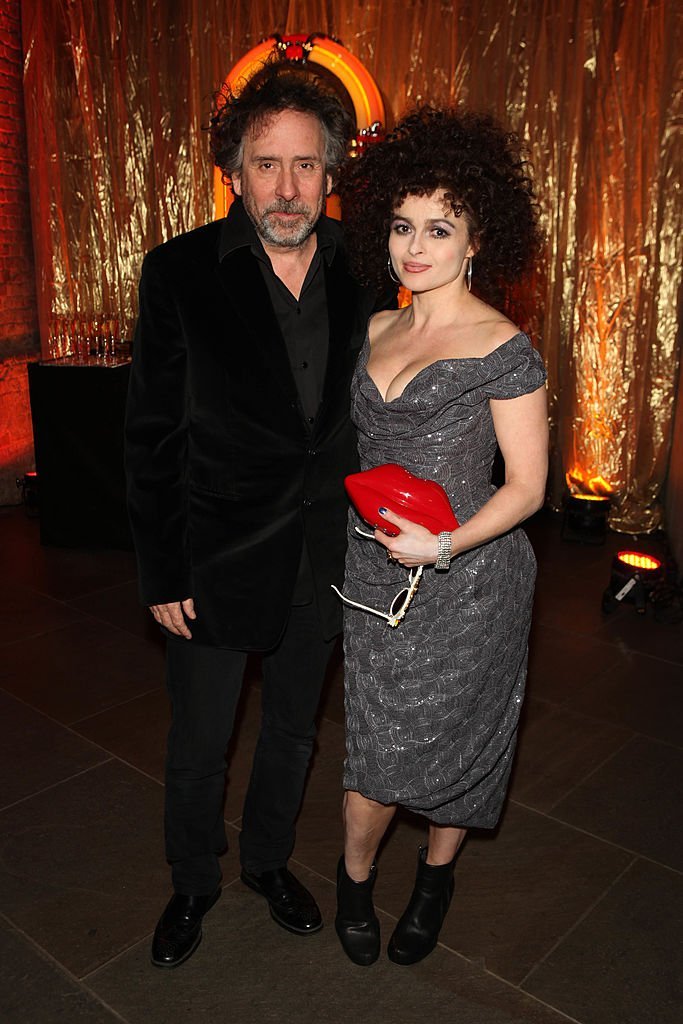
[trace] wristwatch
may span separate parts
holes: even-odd
[[[450,567],[452,557],[452,535],[450,531],[444,531],[438,534],[438,555],[435,564],[435,569],[441,571],[448,571]]]

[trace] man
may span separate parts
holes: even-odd
[[[172,969],[192,955],[201,939],[201,919],[220,894],[219,854],[227,847],[223,817],[224,761],[248,651],[263,651],[263,719],[244,807],[240,845],[243,883],[267,899],[273,920],[294,934],[309,935],[323,926],[315,899],[286,868],[315,735],[314,718],[334,636],[340,629],[340,610],[329,585],[342,579],[346,512],[343,477],[355,468],[355,443],[349,419],[349,383],[371,305],[348,273],[339,226],[321,213],[346,148],[350,121],[337,99],[291,67],[268,66],[212,117],[212,152],[237,197],[225,219],[173,239],[152,251],[144,260],[126,429],[130,515],[137,549],[142,598],[167,635],[167,681],[173,712],[167,755],[165,833],[174,893],[155,930],[151,963]]]

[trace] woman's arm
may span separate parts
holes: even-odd
[[[542,386],[532,393],[508,400],[494,400],[490,402],[496,436],[505,462],[505,483],[475,515],[452,534],[451,550],[454,556],[505,533],[539,509],[543,505],[548,466],[548,428],[546,390]],[[388,511],[383,517],[401,528],[401,534],[391,539],[378,530],[374,536],[398,562],[408,567],[435,562],[437,555],[437,538],[426,529]]]

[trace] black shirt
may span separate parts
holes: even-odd
[[[269,257],[241,200],[235,199],[222,226],[219,247],[219,260],[240,248],[249,248],[258,261],[286,347],[298,394],[302,417],[310,434],[322,399],[329,344],[329,328],[323,259],[329,265],[335,256],[336,240],[324,216],[316,224],[317,247],[297,299],[275,273]],[[313,599],[313,579],[305,539],[292,600],[293,605],[309,604]]]
[[[248,247],[257,259],[286,346],[304,420],[310,432],[321,401],[328,355],[329,331],[323,258],[329,266],[335,254],[336,242],[323,217],[316,224],[317,247],[303,283],[298,300],[275,273],[254,226],[241,201],[236,200],[222,228],[219,253],[220,259],[239,248]]]

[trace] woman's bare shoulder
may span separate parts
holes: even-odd
[[[520,333],[520,327],[507,318],[503,318],[492,323],[488,337],[489,347],[494,350],[515,336]]]
[[[368,323],[368,333],[371,345],[383,334],[394,326],[401,317],[403,311],[400,309],[390,309],[377,312],[370,319]]]
[[[495,309],[489,307],[483,315],[471,324],[468,334],[468,346],[475,350],[473,354],[484,357],[497,349],[520,332],[519,326]]]

